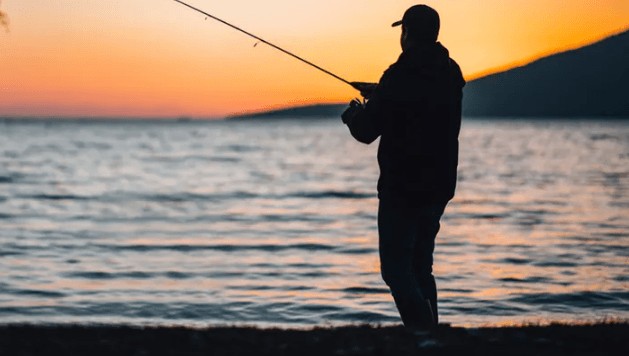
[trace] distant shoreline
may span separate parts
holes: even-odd
[[[314,104],[267,111],[262,111],[253,113],[227,116],[224,120],[253,120],[251,121],[266,120],[295,119],[336,119],[340,120],[340,116],[347,106],[346,104]],[[581,116],[575,115],[550,115],[546,116],[538,115],[463,115],[463,119],[482,120],[591,120],[595,121],[608,120],[629,120],[629,116],[617,116],[611,115],[589,116],[585,115]]]
[[[345,104],[335,103],[329,104],[319,103],[321,104],[303,105],[265,111],[259,111],[248,113],[230,115],[224,118],[230,120],[265,119],[280,119],[303,118],[325,118],[340,117],[347,105]]]

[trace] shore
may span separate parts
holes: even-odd
[[[629,355],[629,322],[585,325],[565,325],[470,328],[441,326],[431,335],[413,335],[401,327],[355,326],[301,330],[264,329],[240,327],[196,329],[177,327],[83,326],[58,326],[10,325],[0,326],[0,355],[267,355],[452,355]]]

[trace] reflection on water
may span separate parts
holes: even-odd
[[[354,143],[338,121],[277,122],[95,123],[0,122],[0,322],[98,322],[199,325],[244,323],[279,326],[398,321],[397,312],[378,273],[375,182],[377,178],[376,147]],[[437,245],[435,267],[439,286],[443,321],[467,325],[550,320],[584,321],[606,317],[629,318],[629,124],[622,122],[554,121],[548,122],[466,121],[462,132],[459,189],[446,211]]]

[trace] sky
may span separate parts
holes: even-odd
[[[232,114],[314,103],[346,102],[359,94],[351,87],[242,34],[170,0],[1,0],[0,11],[9,19],[5,29],[0,15],[0,116],[103,117],[172,117],[215,118]],[[460,65],[467,79],[524,64],[540,57],[585,45],[629,28],[629,0],[426,0],[441,16],[440,40]],[[188,0],[190,4],[235,24],[309,60],[350,81],[377,81],[383,72],[400,55],[399,28],[390,27],[414,1],[395,0]]]

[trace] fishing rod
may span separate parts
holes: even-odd
[[[351,82],[309,61],[291,52],[286,50],[251,33],[243,29],[204,11],[179,0],[173,0],[176,2],[191,9],[204,15],[228,26],[232,28],[274,48],[290,56],[327,74],[344,83],[349,85],[358,90],[362,90],[364,83],[356,82]]]

